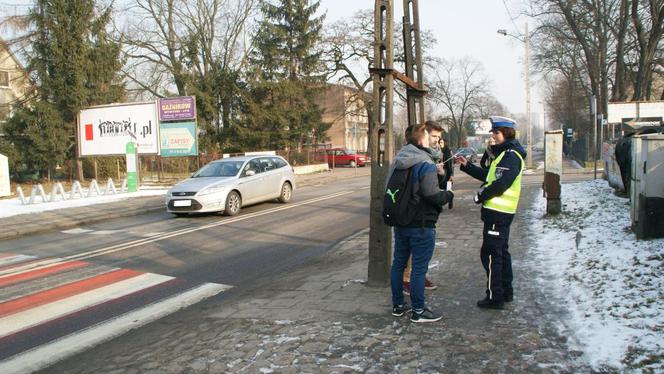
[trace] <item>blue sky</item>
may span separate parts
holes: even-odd
[[[520,0],[419,0],[421,28],[432,31],[438,42],[433,51],[434,55],[445,58],[462,58],[468,56],[483,62],[486,74],[492,82],[491,91],[513,113],[525,113],[524,55],[525,51],[524,44],[512,38],[497,34],[497,29],[505,29],[514,34],[523,33],[526,20],[522,15],[512,22],[505,5],[509,7],[512,16],[518,16]],[[333,22],[338,19],[351,16],[359,9],[373,9],[375,0],[320,0],[321,12],[327,11],[327,22]],[[26,0],[0,0],[0,16],[25,9],[22,5],[30,2]],[[531,74],[531,112],[536,113],[541,111],[540,94],[537,83],[537,77]],[[403,14],[401,0],[394,0],[395,19],[401,18]],[[532,20],[529,27],[534,28]]]
[[[524,33],[526,19],[522,16],[512,22],[502,0],[420,0],[420,26],[433,32],[438,42],[432,54],[445,58],[461,58],[469,56],[483,63],[486,74],[493,83],[491,89],[495,96],[513,113],[526,113],[526,100],[523,63],[525,54],[524,44],[512,38],[497,34],[497,29],[506,29],[512,34]],[[327,22],[350,16],[359,9],[374,9],[374,0],[321,0],[321,11],[327,10]],[[540,94],[531,71],[531,111],[535,113],[541,111]],[[403,16],[402,1],[394,0],[395,19],[399,19]],[[518,16],[518,3],[506,0],[512,15]],[[531,20],[529,28],[535,27]]]

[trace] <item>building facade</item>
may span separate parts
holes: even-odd
[[[333,148],[343,148],[365,152],[367,152],[369,136],[368,131],[369,127],[367,114],[364,103],[357,90],[341,85],[328,85],[318,98],[317,103],[323,111],[322,121],[328,123],[332,124],[326,135],[330,138],[329,142]]]
[[[12,107],[16,102],[25,98],[29,85],[26,73],[21,63],[11,51],[6,43],[0,38],[0,135],[3,135],[3,126],[7,119],[11,116]]]

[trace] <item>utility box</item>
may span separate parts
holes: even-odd
[[[0,153],[0,197],[3,197],[11,195],[10,182],[9,170],[8,165],[8,158]]]
[[[639,166],[641,173],[641,178],[637,204],[636,221],[636,228],[635,232],[638,238],[660,238],[664,237],[664,134],[650,134],[641,136],[641,158]]]

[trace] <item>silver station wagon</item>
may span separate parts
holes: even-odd
[[[235,157],[218,160],[209,163],[194,173],[191,177],[177,184],[169,190],[166,196],[166,203],[167,211],[178,216],[185,215],[189,213],[220,212],[230,216],[238,214],[243,206],[276,199],[283,203],[289,202],[295,189],[295,176],[292,168],[286,160],[278,156],[249,156]]]

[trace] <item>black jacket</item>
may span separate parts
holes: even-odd
[[[497,166],[496,175],[496,180],[489,186],[484,188],[479,194],[478,199],[482,202],[501,195],[510,187],[521,171],[522,165],[522,160],[513,152],[518,152],[522,158],[526,158],[526,152],[516,139],[511,139],[499,145],[494,145],[491,149],[496,158],[503,152],[507,151]],[[478,180],[485,182],[490,167],[483,168],[468,162],[466,166],[462,166],[461,170]]]

